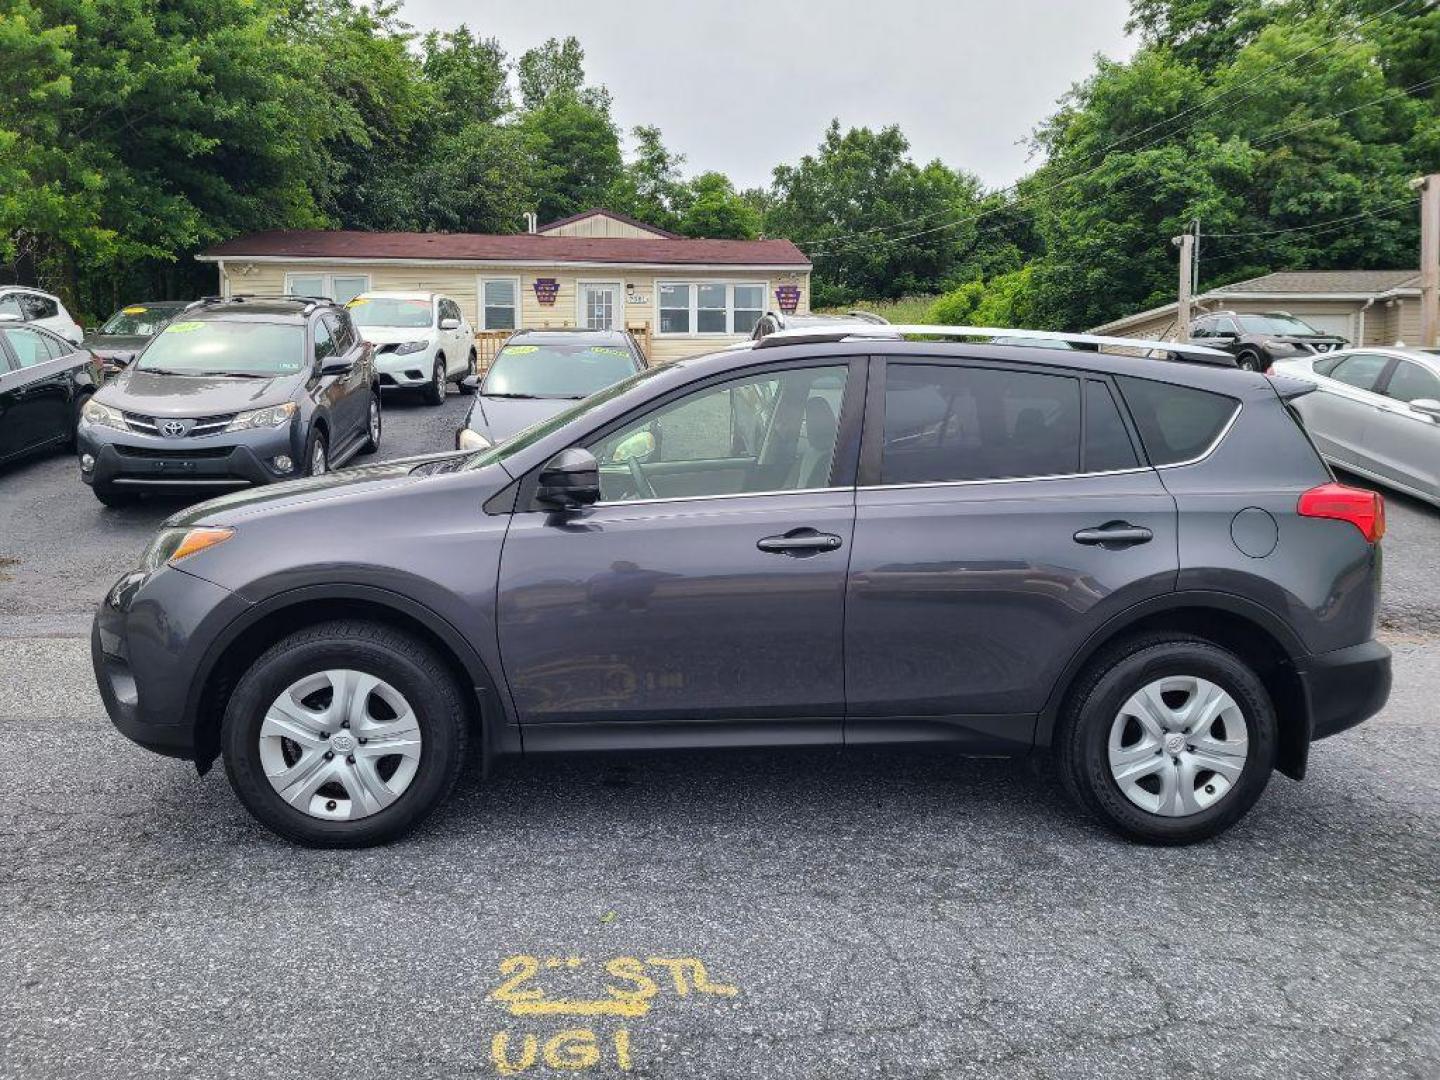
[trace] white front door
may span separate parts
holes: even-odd
[[[617,283],[580,283],[578,294],[579,310],[578,317],[580,326],[587,329],[621,329],[622,287]]]

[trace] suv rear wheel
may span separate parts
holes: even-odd
[[[437,357],[435,361],[430,382],[423,391],[424,399],[427,404],[438,406],[444,403],[447,390],[446,362],[443,357]]]
[[[1243,350],[1237,354],[1236,359],[1237,366],[1244,370],[1257,372],[1263,369],[1260,355],[1250,350]]]
[[[432,650],[399,630],[363,621],[338,621],[300,630],[277,643],[251,666],[237,683],[223,718],[222,741],[227,776],[241,801],[260,821],[279,834],[306,846],[359,847],[387,842],[411,830],[447,797],[461,771],[467,743],[466,718],[452,677]]]
[[[1252,807],[1267,785],[1276,753],[1276,718],[1266,690],[1254,672],[1231,653],[1207,641],[1175,634],[1132,639],[1104,653],[1082,676],[1057,734],[1056,749],[1062,779],[1071,796],[1113,830],[1133,839],[1160,844],[1185,844],[1211,838],[1233,825]]]

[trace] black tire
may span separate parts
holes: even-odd
[[[115,508],[133,505],[138,497],[137,493],[100,484],[93,484],[92,491],[97,500],[105,506]]]
[[[445,361],[443,357],[437,356],[432,371],[432,378],[422,392],[423,399],[428,405],[439,406],[444,404],[446,393]]]
[[[382,432],[383,424],[380,393],[378,389],[373,389],[367,404],[367,437],[359,452],[369,454],[378,451]]]
[[[309,847],[354,848],[388,843],[413,829],[448,797],[464,766],[468,740],[467,721],[459,692],[449,671],[434,651],[408,635],[378,623],[348,620],[331,622],[300,630],[279,641],[251,665],[238,682],[224,713],[221,742],[227,776],[239,799],[260,822],[283,837]],[[415,714],[424,747],[413,780],[393,803],[367,817],[350,820],[328,820],[315,817],[289,804],[268,781],[261,759],[260,730],[268,708],[284,690],[306,675],[337,668],[359,670],[383,679],[403,695]]]
[[[1246,814],[1264,791],[1275,763],[1278,722],[1269,695],[1255,673],[1233,654],[1203,639],[1176,634],[1160,634],[1129,639],[1105,651],[1079,676],[1055,735],[1055,754],[1062,783],[1072,798],[1112,830],[1132,840],[1161,845],[1181,845],[1205,840],[1222,833]],[[1187,816],[1167,817],[1142,808],[1125,796],[1111,773],[1108,751],[1111,726],[1128,698],[1150,682],[1169,675],[1204,677],[1226,691],[1240,708],[1248,728],[1248,751],[1244,766],[1229,790],[1213,804]]]
[[[318,424],[312,424],[305,446],[305,458],[301,465],[301,475],[308,477],[322,474],[329,471],[328,442],[325,434]],[[317,473],[316,468],[316,452],[317,444],[325,454],[325,468]]]
[[[1239,353],[1236,358],[1237,366],[1244,370],[1258,372],[1263,370],[1263,365],[1260,356],[1252,351],[1245,350]]]
[[[473,348],[469,354],[466,372],[458,384],[459,393],[467,396],[475,394],[475,388],[467,384],[465,380],[478,375],[478,358],[476,352]]]

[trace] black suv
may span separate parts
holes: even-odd
[[[114,724],[137,743],[208,766],[221,755],[240,800],[271,829],[309,845],[357,846],[401,835],[447,797],[469,752],[482,755],[633,748],[930,743],[980,755],[1052,754],[1072,796],[1121,834],[1157,843],[1186,843],[1218,834],[1250,810],[1276,770],[1301,779],[1312,743],[1369,718],[1388,698],[1391,656],[1374,638],[1384,514],[1379,495],[1337,485],[1286,404],[1312,385],[1238,370],[1227,356],[1200,347],[1124,340],[1198,363],[1021,345],[935,340],[974,332],[926,326],[923,341],[855,327],[777,332],[754,344],[639,372],[489,450],[390,463],[219,499],[176,515],[100,605],[91,642],[99,690]]]
[[[1320,331],[1287,312],[1245,313],[1217,311],[1197,319],[1190,328],[1190,336],[1195,342],[1225,351],[1234,357],[1237,366],[1248,371],[1265,371],[1273,361],[1336,350],[1349,344],[1345,338]]]
[[[346,309],[323,298],[237,296],[207,300],[165,325],[115,380],[95,394],[82,411],[77,440],[81,477],[102,503],[115,506],[156,487],[203,491],[260,484],[324,473],[358,453],[378,450],[381,433],[380,394],[371,345],[360,338]]]

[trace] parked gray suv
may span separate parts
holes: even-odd
[[[1300,780],[1312,744],[1374,715],[1389,695],[1390,655],[1374,638],[1384,509],[1377,494],[1336,485],[1287,403],[1310,385],[1239,370],[1204,347],[1155,344],[1189,363],[1088,351],[1116,342],[1076,336],[1077,350],[951,340],[945,327],[781,331],[755,344],[640,372],[491,449],[394,462],[222,497],[176,515],[102,601],[92,634],[95,672],[110,718],[135,742],[207,768],[221,756],[240,800],[274,831],[310,846],[360,846],[392,839],[411,828],[448,796],[466,756],[634,748],[930,743],[982,755],[1050,754],[1074,799],[1119,833],[1148,842],[1185,843],[1216,835],[1251,809],[1275,769]]]

